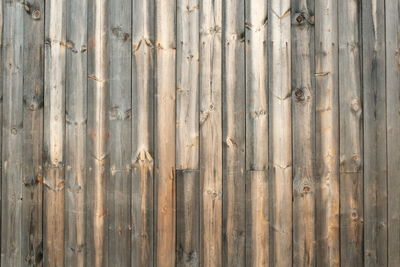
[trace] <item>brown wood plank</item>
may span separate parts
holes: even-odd
[[[43,48],[44,40],[44,0],[36,0],[30,1],[25,13],[24,20],[24,117],[24,122],[23,163],[24,161],[23,176],[24,189],[23,192],[23,209],[22,207],[23,224],[22,228],[23,240],[22,247],[23,265],[30,266],[41,266],[43,257],[42,242],[43,238],[42,233],[43,184],[41,183],[43,175],[42,153],[43,149],[43,92],[44,52]]]
[[[293,266],[315,266],[315,191],[316,187],[315,164],[315,95],[314,36],[314,0],[303,0],[301,1],[292,1],[292,83],[293,115],[292,123],[293,127],[293,242]]]
[[[318,180],[316,187],[316,266],[338,266],[340,262],[339,217],[339,107],[338,96],[339,92],[338,85],[338,37],[337,2],[329,0],[327,1],[315,0],[315,53],[316,61],[315,71],[316,93],[316,176]]]
[[[131,137],[132,122],[131,115],[132,110],[131,83],[131,25],[132,21],[131,14],[131,0],[119,0],[114,2],[109,8],[109,22],[108,35],[110,39],[109,44],[109,62],[110,80],[109,84],[110,104],[109,108],[110,146],[110,179],[107,189],[108,233],[108,265],[123,266],[131,266],[131,205],[131,160],[132,148]]]
[[[223,264],[229,266],[245,266],[245,181],[246,175],[245,171],[246,167],[245,148],[246,143],[245,134],[246,95],[244,73],[245,75],[245,53],[244,46],[245,42],[244,29],[244,2],[239,0],[230,0],[224,2],[223,11],[223,55],[223,103],[222,122],[223,132],[222,137],[223,143],[223,237]]]
[[[175,166],[175,133],[176,115],[175,109],[176,105],[175,101],[176,95],[176,72],[175,68],[176,60],[176,33],[175,29],[176,19],[176,0],[155,0],[156,10],[156,46],[156,77],[155,122],[155,160],[156,204],[156,265],[161,267],[174,266],[175,262],[176,228],[176,209]]]
[[[154,42],[155,32],[153,15],[154,15],[154,0],[137,0],[132,2],[132,51],[133,55],[132,60],[132,125],[138,125],[132,128],[132,160],[133,164],[132,197],[132,255],[131,259],[133,267],[149,267],[153,266],[154,247],[153,243],[154,235],[154,218],[153,213],[154,209],[153,200],[154,194],[153,190],[154,154],[153,139],[154,135],[153,110],[155,86],[154,78],[154,59],[155,55]]]
[[[85,257],[86,247],[85,232],[86,212],[85,208],[86,176],[87,172],[86,165],[87,95],[87,1],[72,0],[67,2],[67,41],[69,45],[67,50],[66,85],[66,158],[65,182],[66,184],[65,199],[65,266],[85,266]]]
[[[200,227],[201,245],[201,258],[200,265],[206,267],[218,267],[222,266],[222,143],[222,101],[222,74],[221,70],[222,62],[222,45],[221,41],[222,27],[222,0],[202,0],[200,3],[200,169],[201,191],[201,213],[200,217],[201,223]]]
[[[176,175],[177,183],[177,253],[176,266],[191,267],[200,266],[200,253],[199,230],[200,200],[199,202],[200,194],[199,187],[200,183],[198,170],[177,170],[177,177]]]
[[[88,94],[87,114],[88,118],[87,125],[87,208],[86,241],[86,266],[105,266],[108,262],[108,229],[106,192],[108,182],[110,178],[109,137],[110,137],[109,124],[109,51],[107,34],[109,30],[108,16],[109,12],[108,5],[109,1],[105,0],[89,0],[88,21]]]
[[[44,129],[45,173],[43,181],[45,186],[44,197],[44,266],[64,266],[64,188],[65,183],[64,176],[65,171],[64,167],[65,163],[65,78],[66,56],[66,0],[57,0],[46,3],[45,28],[45,85],[44,108]]]
[[[268,25],[271,37],[269,41],[271,54],[268,59],[269,77],[270,129],[270,160],[272,191],[272,212],[271,231],[273,243],[271,258],[271,266],[291,266],[292,262],[292,131],[291,122],[292,118],[291,107],[291,16],[291,5],[290,0],[270,0],[268,13],[269,23]]]
[[[363,261],[363,153],[363,135],[362,112],[361,79],[361,40],[359,39],[360,19],[360,2],[342,1],[338,4],[338,14],[343,15],[339,20],[339,89],[340,111],[340,218],[341,266],[363,266]]]

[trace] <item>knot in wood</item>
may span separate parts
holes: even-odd
[[[31,17],[33,18],[31,19],[38,20],[39,20],[41,16],[41,14],[40,10],[36,9],[32,12]]]
[[[305,99],[304,93],[304,89],[303,88],[299,88],[295,90],[295,95],[296,101],[304,101]]]

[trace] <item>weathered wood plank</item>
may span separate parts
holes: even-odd
[[[153,244],[154,234],[154,219],[153,212],[154,208],[153,201],[154,194],[153,189],[153,173],[154,169],[153,154],[154,150],[153,143],[154,132],[153,109],[155,86],[155,82],[153,78],[155,73],[154,64],[155,49],[154,51],[155,26],[153,17],[155,9],[153,0],[137,0],[132,2],[132,51],[133,55],[132,62],[132,125],[137,125],[132,130],[132,161],[133,165],[132,196],[132,255],[131,259],[133,267],[149,267],[153,266],[154,260]]]
[[[293,116],[292,120],[293,130],[293,241],[293,266],[315,266],[315,191],[316,187],[315,166],[315,96],[314,35],[314,0],[304,0],[298,1],[292,0],[292,82]]]
[[[270,200],[269,191],[268,174],[267,170],[252,170],[247,171],[246,190],[246,200],[247,204],[246,211],[246,222],[247,226],[246,235],[246,266],[269,266],[269,206]]]
[[[291,110],[291,21],[291,5],[290,0],[270,0],[268,14],[269,21],[270,41],[269,73],[270,103],[270,156],[272,191],[273,202],[272,203],[272,222],[271,229],[273,244],[273,253],[271,256],[271,266],[291,266],[292,262],[292,132],[291,121],[292,117]]]
[[[41,266],[43,256],[42,245],[42,230],[43,184],[41,183],[43,175],[42,171],[43,131],[43,89],[44,53],[43,49],[44,41],[44,0],[35,0],[26,4],[24,20],[24,117],[24,130],[23,155],[22,159],[24,163],[23,167],[23,182],[25,186],[23,191],[22,226],[22,248],[23,265],[28,266]]]
[[[399,65],[400,53],[399,49],[400,45],[400,29],[398,25],[400,24],[400,0],[388,0],[385,5],[386,15],[386,38],[385,42],[386,46],[386,86],[387,93],[386,97],[387,109],[387,149],[388,160],[387,164],[388,178],[388,266],[396,266],[400,261],[400,180],[400,173],[399,169],[400,163],[400,119],[399,115],[400,105],[400,92],[399,88],[400,80],[400,69]]]
[[[105,266],[108,262],[108,252],[107,248],[108,240],[108,228],[106,194],[107,182],[110,177],[109,138],[110,134],[109,129],[109,54],[107,33],[109,29],[108,18],[108,0],[89,0],[88,21],[88,94],[87,114],[88,118],[87,125],[87,205],[87,228],[86,237],[87,251],[86,266]]]
[[[87,8],[87,1],[76,0],[72,0],[67,2],[67,39],[68,47],[67,51],[66,84],[66,159],[65,181],[66,183],[65,200],[65,266],[85,266],[85,258],[86,248],[85,231],[86,213],[85,204],[86,180],[86,156],[87,94]]]
[[[45,85],[44,108],[44,134],[45,164],[45,174],[43,182],[45,184],[44,199],[44,266],[64,266],[64,194],[65,134],[65,78],[66,56],[66,0],[56,0],[46,3],[45,28]]]
[[[120,0],[113,1],[109,9],[109,24],[108,35],[110,39],[109,44],[110,78],[109,87],[110,101],[109,113],[110,127],[110,181],[107,187],[107,208],[109,217],[108,224],[108,266],[131,266],[131,256],[131,210],[130,206],[131,198],[131,155],[132,151],[131,138],[132,121],[131,116],[132,109],[131,84],[131,25],[132,21],[131,14],[131,0]]]
[[[338,74],[338,47],[337,2],[330,0],[327,1],[315,0],[315,50],[316,64],[315,68],[316,96],[316,176],[318,180],[316,188],[316,266],[338,266],[340,262],[339,223],[339,131]]]
[[[24,140],[23,117],[23,71],[24,29],[23,25],[24,19],[24,10],[21,4],[15,1],[11,2],[8,1],[3,3],[3,15],[2,68],[2,75],[3,81],[2,86],[4,101],[3,107],[2,144],[2,203],[1,216],[2,220],[1,227],[1,266],[21,266],[24,264],[22,251],[23,241],[23,196],[23,144]]]
[[[221,41],[222,13],[222,0],[202,0],[200,3],[200,169],[201,191],[201,233],[201,258],[200,265],[206,267],[217,267],[222,266],[222,143],[222,108],[221,104],[222,96],[222,74],[221,70],[222,62],[222,45]]]
[[[362,18],[363,64],[362,68],[363,74],[364,129],[364,223],[365,227],[364,238],[364,262],[365,266],[387,266],[387,194],[387,170],[386,115],[386,92],[385,69],[385,3],[382,1],[371,0],[362,2]]]
[[[156,26],[156,75],[157,79],[156,83],[155,116],[155,168],[156,194],[156,264],[161,267],[166,266],[175,266],[176,227],[176,208],[175,167],[175,133],[176,115],[175,109],[176,105],[175,101],[176,93],[176,72],[175,68],[176,60],[176,0],[156,0]]]
[[[200,255],[199,250],[199,209],[200,203],[199,199],[200,195],[199,187],[200,183],[198,170],[177,170],[177,250],[176,266],[191,267],[199,266]]]
[[[223,148],[223,234],[223,263],[229,266],[245,266],[245,181],[246,175],[245,171],[246,167],[245,148],[245,130],[246,100],[245,79],[242,78],[245,73],[245,56],[244,43],[245,39],[244,24],[244,2],[239,0],[226,0],[223,6],[223,68],[223,117],[222,122],[223,132],[222,139],[224,143]]]
[[[246,168],[247,172],[246,187],[246,266],[267,266],[270,260],[269,253],[270,234],[269,227],[269,205],[270,201],[269,197],[268,170],[268,65],[267,50],[268,38],[267,34],[268,12],[267,1],[259,0],[250,0],[245,3],[245,25],[246,91]]]
[[[361,45],[359,37],[360,20],[360,2],[356,1],[346,1],[340,0],[338,8],[338,15],[342,15],[339,21],[339,88],[340,112],[340,217],[341,266],[363,266],[363,152],[363,136],[361,82],[361,61],[360,54]]]
[[[199,77],[198,73],[199,71],[199,0],[177,0],[177,54],[176,65],[177,73],[176,106],[177,110],[176,127],[176,165],[177,169],[190,169],[197,170],[199,167]]]

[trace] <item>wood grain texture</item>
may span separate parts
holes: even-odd
[[[62,0],[56,0],[46,4],[45,38],[45,70],[44,123],[44,128],[45,172],[43,182],[45,186],[44,197],[44,266],[64,266],[64,233],[65,229],[64,220],[64,197],[65,181],[64,177],[65,171],[65,103],[65,80],[66,58],[66,1]]]
[[[109,108],[110,104],[109,81],[109,59],[108,55],[109,51],[107,34],[109,30],[108,15],[108,0],[89,0],[88,21],[88,94],[87,115],[88,117],[87,134],[87,214],[86,251],[87,255],[86,262],[86,266],[106,266],[108,263],[108,252],[107,248],[108,240],[108,229],[106,191],[108,182],[110,179],[110,156],[109,139],[110,135],[109,122]]]
[[[108,265],[125,266],[131,266],[131,261],[130,253],[131,249],[131,209],[129,204],[131,201],[131,164],[132,144],[131,140],[132,118],[131,119],[132,108],[131,63],[131,25],[132,21],[131,14],[131,0],[119,0],[109,7],[109,25],[108,29],[109,43],[109,67],[110,77],[109,86],[110,104],[108,108],[110,133],[110,179],[107,188],[108,232]]]
[[[24,126],[23,159],[23,180],[24,188],[23,193],[22,224],[22,238],[23,242],[22,247],[23,265],[30,266],[41,266],[43,255],[42,242],[43,238],[42,228],[43,184],[41,183],[43,175],[43,116],[44,86],[43,82],[44,60],[44,19],[43,15],[44,11],[44,0],[30,1],[24,16],[24,101],[24,115],[23,122]]]
[[[177,239],[177,253],[176,266],[191,267],[200,266],[200,244],[199,240],[200,226],[199,228],[200,203],[199,199],[200,195],[199,187],[200,183],[198,170],[177,170]]]
[[[268,167],[268,65],[265,63],[268,62],[268,37],[267,32],[268,16],[268,10],[267,1],[252,0],[246,1],[245,12],[245,56],[246,64],[245,68],[246,82],[246,168],[247,172],[246,185],[246,266],[268,266],[270,258],[269,251],[270,247],[269,214],[269,205],[270,201]]]
[[[155,16],[156,20],[156,75],[157,79],[156,84],[155,115],[155,165],[156,199],[156,265],[162,267],[175,266],[176,224],[176,202],[175,157],[176,99],[176,72],[175,68],[176,60],[176,2],[172,0],[155,0],[156,12]]]
[[[246,100],[245,79],[241,78],[245,72],[245,68],[244,47],[245,43],[244,30],[244,5],[243,1],[231,0],[226,0],[223,6],[223,26],[224,30],[223,39],[223,99],[222,103],[223,107],[222,131],[223,149],[223,186],[224,190],[223,199],[223,263],[228,266],[245,266],[245,179],[246,175],[245,171],[246,167],[245,148],[246,143],[245,139],[246,127],[245,115],[246,111]]]
[[[315,193],[316,187],[315,164],[315,87],[314,44],[314,1],[302,0],[304,1],[292,1],[292,100],[293,120],[292,118],[293,134],[293,224],[293,266],[315,266]]]
[[[176,81],[177,85],[176,94],[176,107],[177,111],[176,118],[176,169],[198,169],[199,165],[199,70],[199,0],[177,0],[177,44],[176,73],[177,77]]]
[[[362,30],[363,52],[362,56],[364,119],[364,140],[363,144],[364,150],[364,221],[365,228],[364,237],[364,266],[387,266],[387,240],[388,242],[387,227],[388,222],[387,213],[387,145],[386,114],[385,47],[385,7],[383,1],[369,0],[371,1],[364,1],[362,7]]]
[[[363,225],[364,221],[363,214],[363,128],[362,120],[361,71],[361,42],[359,38],[360,34],[360,2],[352,1],[339,1],[338,14],[343,14],[343,18],[339,19],[339,90],[340,112],[340,222],[341,266],[363,266]]]
[[[399,89],[400,79],[400,68],[399,61],[400,53],[399,49],[400,45],[400,30],[398,26],[400,22],[399,16],[400,14],[400,2],[397,0],[386,0],[385,10],[386,38],[385,42],[386,46],[386,89],[387,93],[386,97],[387,109],[387,147],[388,197],[388,266],[396,266],[400,260],[400,229],[400,182],[399,178],[400,154],[400,119],[399,115],[400,103],[400,93]]]
[[[131,258],[132,266],[139,267],[148,267],[153,266],[154,260],[154,215],[153,217],[154,205],[153,199],[154,195],[153,186],[154,163],[153,159],[154,155],[154,146],[153,144],[154,132],[153,126],[155,82],[153,78],[155,73],[154,60],[155,62],[155,33],[154,14],[155,8],[153,0],[138,0],[132,2],[132,75],[132,125],[137,127],[132,127],[132,162],[133,166],[132,177],[132,238],[132,243]]]
[[[85,266],[86,244],[85,236],[86,230],[85,225],[86,219],[85,198],[87,179],[86,158],[87,152],[86,148],[87,114],[87,22],[88,15],[87,1],[76,1],[75,0],[67,2],[67,31],[66,36],[69,46],[66,52],[67,56],[66,67],[66,150],[66,156],[65,185],[66,185],[65,198],[65,266]]]
[[[272,214],[271,229],[273,244],[273,252],[271,256],[271,266],[291,266],[292,262],[292,127],[291,122],[292,118],[291,105],[291,8],[291,4],[289,0],[270,0],[268,12],[270,37],[269,41],[270,45],[270,54],[268,63],[269,67],[269,86],[270,90],[269,94],[270,112],[270,164],[272,188],[272,196],[274,200],[272,203]]]
[[[339,266],[340,262],[339,217],[339,100],[338,75],[338,42],[337,1],[325,1],[315,0],[315,54],[316,112],[316,175],[318,182],[316,190],[316,266]]]
[[[221,70],[222,64],[222,44],[221,40],[222,14],[222,0],[202,0],[200,3],[200,169],[201,191],[201,223],[200,227],[201,245],[201,266],[210,267],[218,267],[222,266],[222,124],[222,74]]]
[[[2,67],[3,112],[2,125],[2,203],[1,216],[2,220],[1,227],[1,266],[21,266],[24,264],[23,259],[23,240],[28,241],[24,236],[23,229],[23,200],[24,196],[23,183],[23,154],[24,132],[23,126],[24,108],[23,103],[24,59],[23,55],[24,47],[24,29],[23,25],[24,17],[24,12],[16,1],[3,3],[3,16]]]

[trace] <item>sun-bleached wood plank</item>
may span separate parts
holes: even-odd
[[[43,181],[45,186],[44,197],[44,266],[64,266],[64,188],[65,182],[64,178],[65,150],[65,86],[66,48],[66,0],[56,0],[46,3],[45,39],[45,85],[44,108],[44,135],[45,165],[45,173]]]
[[[315,54],[316,112],[316,176],[318,180],[316,187],[316,262],[317,266],[338,266],[340,262],[339,221],[339,112],[339,103],[338,97],[339,93],[338,84],[338,36],[337,13],[337,2],[330,0],[315,0]]]

